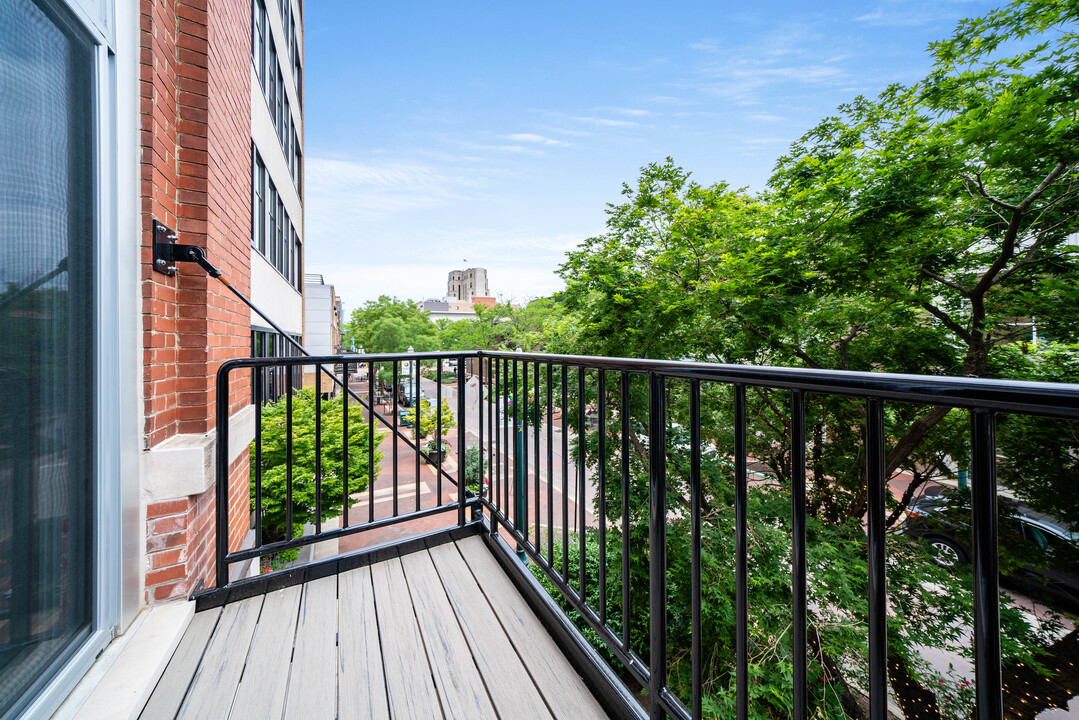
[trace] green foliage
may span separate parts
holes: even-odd
[[[523,306],[516,307],[509,303],[499,303],[493,308],[475,306],[476,317],[447,323],[440,327],[441,348],[445,350],[514,350],[537,351],[545,349],[547,342],[546,333],[549,327],[557,322],[563,315],[563,309],[560,301],[550,298],[537,298]]]
[[[456,427],[456,418],[449,405],[447,399],[442,399],[440,411],[435,412],[435,400],[431,398],[422,398],[411,408],[401,410],[402,423],[407,419],[407,426],[415,427],[414,414],[418,413],[420,426],[420,430],[424,436],[433,435],[439,427],[437,422],[441,421],[441,430],[443,435],[449,434],[452,429]]]
[[[488,466],[487,461],[483,454],[481,446],[475,445],[471,445],[465,451],[465,458],[464,463],[466,487],[473,493],[478,493],[480,484],[485,480]]]
[[[377,301],[369,301],[361,308],[353,310],[350,321],[342,328],[342,344],[348,346],[354,341],[357,347],[362,347],[368,353],[403,353],[411,346],[418,352],[436,350],[439,346],[437,327],[426,314],[410,300],[403,301],[382,295]]]
[[[1079,527],[1079,422],[1067,421],[1008,414],[1000,416],[997,429],[998,447],[1004,457],[999,468],[1000,480],[1033,508]],[[1022,380],[1079,383],[1079,345],[1050,344],[1003,346],[991,360],[998,375]],[[1079,567],[1074,572],[1079,577]]]
[[[343,402],[341,397],[321,401],[321,455],[317,453],[315,441],[317,396],[312,388],[304,388],[294,392],[292,400],[292,517],[295,529],[316,519],[316,471],[320,469],[322,500],[320,521],[324,522],[341,514],[343,505],[344,452]],[[286,540],[287,483],[288,471],[286,462],[288,449],[287,418],[288,399],[284,396],[279,401],[267,403],[261,411],[261,439],[262,525],[265,542]],[[350,494],[358,493],[367,487],[369,466],[372,461],[377,467],[382,455],[377,449],[373,459],[368,457],[369,425],[363,421],[359,412],[350,407],[348,430],[348,470]],[[255,480],[255,449],[252,445],[251,483]],[[375,432],[376,449],[386,433]],[[255,494],[252,486],[251,507],[255,511]],[[350,496],[349,507],[358,501]]]
[[[1041,336],[1074,344],[1079,330],[1079,254],[1066,238],[1079,230],[1079,42],[1075,30],[1079,6],[1057,0],[1019,2],[959,25],[953,38],[933,45],[934,70],[917,85],[890,87],[876,99],[856,98],[807,133],[780,159],[767,191],[755,196],[722,183],[702,187],[670,159],[648,165],[609,210],[605,233],[581,243],[561,267],[564,312],[542,334],[547,349],[557,352],[854,370],[1078,381],[1074,347],[1022,350],[1033,320]],[[864,680],[865,559],[862,520],[868,508],[863,437],[863,402],[810,394],[806,399],[811,614],[814,661],[811,714],[836,717],[848,711]],[[748,454],[760,463],[765,481],[751,492],[751,590],[754,706],[770,717],[789,716],[789,519],[790,455],[789,392],[747,388]],[[941,676],[921,658],[921,647],[941,648],[970,657],[971,577],[934,567],[921,546],[898,534],[889,539],[890,661],[935,695],[942,716],[968,716],[972,690],[954,677]],[[1075,520],[1077,436],[1074,424],[1009,416],[1000,419],[1001,477],[1017,494],[1051,514]],[[888,493],[890,526],[922,485],[967,467],[969,419],[963,411],[888,403],[886,421],[888,483],[902,478],[908,489],[898,502]],[[721,717],[732,714],[733,561],[729,546],[729,469],[706,471],[705,566],[718,569],[705,580],[707,708]],[[687,680],[688,555],[684,517],[668,520],[672,678]],[[628,398],[608,382],[608,428],[623,399],[631,406],[631,534],[647,523],[645,383],[633,381]],[[733,390],[703,385],[703,442],[722,458],[734,453]],[[1051,638],[1002,597],[1001,620],[1005,658],[1033,666]],[[672,424],[669,452],[669,508],[686,507],[688,474],[677,459],[686,441]],[[617,457],[600,458],[594,432],[583,449],[591,467],[608,462],[607,511],[612,524],[620,519]],[[672,423],[688,428],[688,389],[673,382],[666,400]],[[631,541],[633,586],[646,593],[644,537]],[[635,632],[645,632],[646,607],[631,608]],[[607,453],[620,439],[611,431]]]

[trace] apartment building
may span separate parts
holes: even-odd
[[[232,438],[229,448],[215,448],[215,372],[223,361],[252,354],[284,354],[286,345],[228,287],[255,301],[290,335],[302,335],[303,204],[303,0],[4,0],[0,14],[0,151],[0,391],[8,403],[0,423],[0,581],[5,590],[0,623],[0,717],[48,717],[65,701],[77,708],[84,698],[72,692],[108,643],[146,622],[148,606],[186,596],[212,579],[215,456],[228,453],[229,545],[238,548],[249,538],[248,446],[255,433],[251,383],[237,382],[226,399]],[[170,252],[178,246],[198,247],[229,285]],[[158,626],[156,643],[166,649],[176,636]]]
[[[338,354],[341,349],[341,301],[336,295],[334,285],[326,283],[323,275],[318,273],[309,273],[304,276],[304,346],[314,356],[324,356]],[[314,387],[319,374],[314,366],[304,368],[303,387]],[[330,383],[326,383],[324,390],[327,394],[336,395],[338,389]]]
[[[474,297],[490,297],[486,268],[468,268],[468,269],[451,271],[448,276],[446,296],[460,301],[471,302]]]
[[[288,0],[252,0],[252,60],[250,81],[251,131],[252,242],[251,251],[252,300],[297,342],[303,337],[303,45],[302,4]],[[255,358],[298,354],[294,346],[252,311],[251,351]],[[270,396],[277,396],[281,378],[265,377]]]

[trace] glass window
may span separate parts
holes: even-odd
[[[65,8],[50,0],[0,0],[0,193],[0,393],[5,405],[0,417],[0,717],[16,716],[55,675],[56,668],[91,635],[94,588],[96,369],[96,259],[94,43]]]
[[[276,64],[275,58],[276,54],[275,45],[272,37],[267,37],[268,50],[266,57],[266,77],[265,86],[267,94],[267,102],[276,126],[277,117],[276,119],[275,108],[277,107],[278,87],[276,79],[277,75],[274,71]]]
[[[281,200],[281,195],[277,194],[277,226],[276,241],[274,244],[274,250],[273,267],[277,269],[277,272],[281,272],[281,268],[284,263],[283,257],[285,248],[285,228],[288,224],[288,215],[285,211],[285,205]]]
[[[265,34],[266,12],[263,0],[253,0],[252,57],[257,76],[261,84],[265,85],[266,49],[265,44]]]
[[[261,247],[260,252],[273,262],[271,257],[273,250],[273,240],[275,229],[277,222],[277,193],[272,181],[268,181],[268,187],[267,202],[268,220],[266,228],[266,232],[269,236],[268,243],[268,247]]]
[[[252,218],[252,245],[265,255],[265,236],[266,232],[265,223],[265,199],[266,169],[256,150],[254,156],[254,164],[252,176],[253,195]]]

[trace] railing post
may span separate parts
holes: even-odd
[[[793,672],[793,720],[807,720],[807,600],[806,567],[806,494],[805,449],[806,428],[805,417],[805,396],[801,390],[791,390],[791,419],[790,423],[791,445],[792,558],[792,595],[793,611],[792,634]]]
[[[971,415],[971,441],[972,449],[970,482],[972,499],[974,602],[974,635],[977,717],[981,720],[998,720],[1003,716],[999,601],[998,518],[996,476],[995,413],[984,410],[972,410]]]
[[[462,527],[465,523],[465,511],[467,499],[467,485],[465,460],[466,419],[465,384],[465,359],[462,355],[457,361],[457,380],[458,384],[457,393],[458,397],[457,408],[458,452],[458,525]],[[480,448],[481,462],[480,461],[481,475],[479,482],[481,494],[482,492],[482,444]],[[441,358],[438,365],[441,369]],[[440,496],[439,505],[443,501]],[[442,437],[439,433],[439,443]]]
[[[884,404],[879,398],[867,399],[866,448],[866,477],[868,497],[868,547],[869,675],[869,720],[886,720],[888,684],[887,665],[886,579],[885,494],[885,443]]]
[[[228,564],[225,559],[228,552],[228,521],[229,439],[229,413],[228,368],[224,365],[217,374],[216,402],[216,495],[215,499],[216,511],[216,588],[221,589],[228,585]]]
[[[661,705],[661,695],[666,683],[666,462],[665,452],[666,443],[664,378],[653,371],[649,376],[649,516],[650,557],[649,566],[650,588],[650,637],[649,684],[650,718],[657,720],[667,717]]]

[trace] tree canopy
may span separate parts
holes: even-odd
[[[404,353],[411,345],[417,353],[439,349],[438,329],[428,316],[413,301],[381,296],[378,300],[366,302],[363,307],[353,310],[350,320],[343,329],[343,345],[350,345],[353,341],[357,348],[361,347],[368,353]]]
[[[721,183],[701,185],[671,159],[646,165],[635,183],[623,185],[622,202],[609,206],[605,232],[582,243],[562,265],[564,315],[544,332],[541,343],[557,352],[889,372],[1075,381],[1079,316],[1079,252],[1069,238],[1079,231],[1079,4],[1057,0],[1032,0],[961,22],[951,38],[932,45],[933,70],[918,84],[890,86],[876,98],[857,97],[801,137],[779,161],[765,191],[756,194]],[[807,399],[810,558],[813,658],[825,688],[810,688],[815,713],[858,715],[858,678],[864,618],[864,529],[868,491],[864,475],[862,403],[810,394]],[[968,637],[955,629],[970,625],[970,575],[939,571],[920,547],[901,534],[889,538],[889,672],[899,704],[922,717],[966,717],[972,689],[940,674],[920,658],[920,647],[932,646],[970,655]],[[768,555],[768,532],[789,533],[790,429],[785,391],[748,389],[749,451],[769,479],[750,493],[759,521],[751,532],[751,564],[773,568],[780,581],[773,587],[762,569],[750,594],[784,609],[784,558]],[[928,480],[953,477],[967,465],[967,414],[944,407],[888,403],[887,478],[906,490],[888,494],[891,526]],[[1001,480],[1041,511],[1075,521],[1077,436],[1073,424],[1009,416],[1000,419]],[[757,611],[751,629],[754,683],[763,688],[754,712],[778,718],[790,712],[782,612]],[[720,575],[706,579],[716,635],[706,638],[712,711],[729,715],[732,688],[723,665],[731,650],[731,593]],[[1047,626],[1030,625],[1005,597],[1001,613],[1007,678],[1052,651]],[[731,568],[729,471],[718,466],[704,473],[709,562]],[[729,388],[703,388],[703,440],[722,459],[734,452]],[[688,583],[685,550],[673,542],[668,560],[672,597]],[[667,393],[672,421],[686,427],[687,388],[673,385]],[[637,484],[645,477],[647,446],[630,425]],[[675,470],[668,475],[669,507],[685,506],[686,484]],[[584,447],[590,466],[615,462],[613,434],[604,459],[592,445]],[[646,528],[647,507],[639,502],[630,533]],[[607,471],[609,498],[618,498],[619,467]],[[631,407],[645,406],[644,386],[630,385]],[[611,414],[621,406],[620,388],[608,386]],[[609,521],[618,523],[622,508],[608,500]],[[672,517],[668,537],[685,537]],[[625,609],[645,623],[648,609]],[[630,545],[647,547],[643,534]],[[689,640],[673,632],[671,643]],[[1034,327],[1042,344],[1032,345]]]

